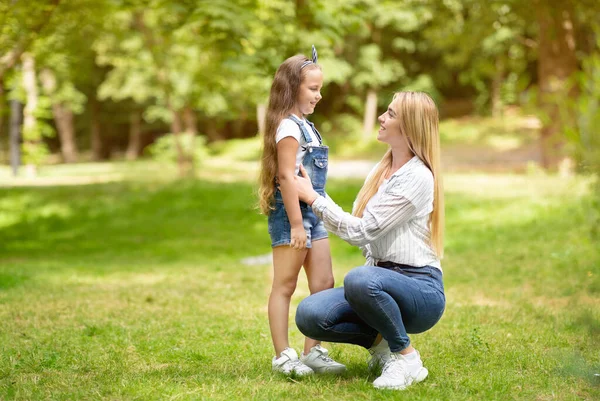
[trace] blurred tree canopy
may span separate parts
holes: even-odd
[[[334,131],[339,118],[368,135],[373,129],[377,108],[386,105],[395,90],[425,90],[436,99],[444,116],[474,112],[501,116],[505,105],[534,106],[544,123],[541,140],[546,167],[556,163],[566,138],[588,138],[589,126],[576,117],[584,112],[598,120],[598,93],[581,74],[593,74],[592,82],[598,81],[597,57],[600,22],[600,4],[595,0],[536,0],[528,3],[515,0],[211,0],[1,0],[0,5],[0,135],[7,144],[9,101],[20,101],[25,107],[21,139],[27,163],[37,164],[48,150],[62,155],[64,162],[76,162],[81,151],[89,151],[93,159],[108,158],[113,151],[124,151],[131,160],[159,136],[170,133],[183,175],[194,166],[194,136],[213,141],[257,135],[273,74],[280,63],[292,54],[309,53],[312,43],[317,47],[325,76],[324,99],[313,118],[319,123],[329,122],[334,135],[347,135]],[[468,105],[459,111],[454,104]],[[565,99],[572,99],[565,110]]]

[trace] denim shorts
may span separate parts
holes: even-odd
[[[271,211],[268,217],[268,229],[271,239],[272,248],[283,245],[289,245],[291,241],[291,226],[280,193],[275,195],[275,209]],[[327,238],[328,234],[322,221],[315,215],[310,206],[303,202],[300,202],[300,206],[304,228],[307,236],[307,248],[312,248],[312,242],[320,239]]]

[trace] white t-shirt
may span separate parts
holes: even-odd
[[[276,143],[287,137],[293,137],[298,141],[299,145],[296,156],[296,161],[295,174],[298,174],[300,165],[303,159],[308,147],[320,146],[318,137],[316,135],[313,131],[312,127],[308,124],[304,118],[301,119],[296,116],[303,123],[306,130],[312,138],[312,142],[308,143],[306,142],[302,133],[298,125],[293,120],[286,118],[282,120],[276,132]]]

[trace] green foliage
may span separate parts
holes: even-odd
[[[597,35],[596,51],[584,59],[582,63],[582,71],[578,72],[573,78],[571,90],[577,91],[577,96],[572,98],[567,96],[562,97],[559,101],[563,106],[561,110],[564,131],[572,146],[575,158],[578,162],[578,167],[581,172],[595,176],[596,180],[592,185],[592,191],[596,196],[589,204],[589,216],[593,239],[600,239],[600,186],[600,137],[598,130],[600,123],[600,34]]]
[[[534,39],[538,32],[535,14],[529,4],[514,0],[413,0],[391,1],[361,0],[310,1],[208,0],[171,2],[160,0],[42,0],[34,2],[17,1],[0,3],[0,55],[0,75],[9,80],[20,60],[6,61],[23,49],[34,54],[39,71],[49,70],[56,76],[56,88],[47,97],[81,115],[77,121],[79,137],[89,132],[89,100],[97,100],[118,110],[113,121],[124,121],[131,110],[143,110],[145,121],[164,127],[182,110],[193,110],[199,123],[222,129],[221,137],[232,138],[236,119],[254,125],[256,105],[265,104],[275,70],[282,61],[293,54],[309,52],[312,44],[317,46],[325,80],[319,118],[333,121],[338,115],[351,114],[357,120],[363,120],[366,94],[371,91],[377,91],[379,106],[383,106],[391,93],[400,89],[427,91],[439,102],[444,97],[471,98],[480,114],[486,114],[492,106],[519,105],[531,91],[539,50]],[[594,1],[572,2],[576,24],[578,55],[582,60],[592,53],[593,28],[598,25],[600,9]],[[126,126],[114,130],[126,133]],[[0,98],[0,110],[6,107]]]
[[[352,114],[344,113],[337,116],[330,120],[324,122],[319,128],[324,138],[325,144],[329,146],[330,150],[330,155],[335,158],[346,159],[380,159],[388,146],[376,140],[376,132],[366,140],[363,133],[362,121]]]
[[[43,163],[49,152],[47,145],[36,138],[41,138],[40,130],[38,128],[34,130],[23,130],[23,136],[31,139],[21,145],[22,155],[22,160],[24,164],[34,165],[37,166]]]
[[[575,146],[577,158],[583,171],[600,175],[600,136],[597,131],[600,124],[600,54],[595,52],[583,61],[583,69],[574,77],[575,89],[578,93],[576,98],[570,99],[566,96],[562,102],[566,103],[563,115],[563,119],[567,136]],[[600,52],[600,35],[597,48]]]
[[[259,161],[262,153],[262,142],[263,140],[261,136],[256,136],[256,137],[244,139],[234,139],[223,141],[219,141],[211,143],[208,148],[212,156],[220,157],[231,160],[246,161]]]
[[[406,73],[402,63],[395,60],[385,60],[382,54],[381,48],[374,44],[361,46],[359,55],[357,69],[352,79],[353,85],[360,89],[377,88],[388,85],[394,82],[400,82]]]
[[[183,150],[185,157],[192,158],[196,165],[200,165],[208,155],[208,150],[206,146],[206,138],[188,133],[182,133],[177,135],[169,133],[160,137],[151,145],[145,149],[154,160],[165,163],[173,163],[178,161],[177,141]]]
[[[432,25],[423,33],[435,51],[439,52],[444,63],[444,68],[448,67],[457,72],[461,83],[475,89],[476,93],[475,104],[478,111],[484,115],[490,109],[492,97],[496,95],[506,104],[515,104],[518,99],[517,95],[529,81],[527,73],[528,63],[532,60],[533,52],[527,50],[527,40],[532,34],[532,15],[526,10],[522,10],[518,2],[511,0],[492,2],[481,0],[451,0],[441,2],[435,1],[435,17]],[[500,94],[493,94],[493,80],[499,81]],[[519,86],[515,85],[517,77],[524,82]],[[436,71],[436,75],[442,74]]]
[[[400,90],[403,91],[418,91],[425,92],[430,95],[435,102],[439,105],[442,100],[442,96],[437,88],[433,79],[430,75],[423,74],[416,77],[413,81],[408,84],[403,86]]]
[[[347,136],[351,137],[360,135],[362,128],[362,123],[359,118],[352,114],[344,113],[345,114],[340,114],[329,120],[323,122],[319,128],[325,139],[339,137],[343,138]]]
[[[21,133],[23,140],[22,147],[21,145],[23,163],[37,166],[43,163],[46,157],[49,153],[48,145],[42,139],[55,136],[55,130],[49,122],[52,118],[50,99],[44,96],[39,96],[37,108],[33,113],[36,119],[35,125],[29,128],[23,127]]]

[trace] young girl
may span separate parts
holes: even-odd
[[[277,70],[270,92],[260,179],[259,199],[261,211],[268,216],[268,227],[273,249],[274,276],[268,307],[270,328],[276,355],[272,361],[272,370],[289,374],[302,375],[329,372],[340,373],[346,368],[328,357],[328,352],[318,341],[306,338],[303,352],[300,359],[295,350],[289,347],[288,336],[288,320],[290,300],[295,290],[300,269],[303,265],[307,275],[310,292],[314,293],[333,287],[334,281],[333,277],[329,243],[323,224],[306,204],[299,201],[294,180],[299,171],[300,164],[304,165],[317,191],[324,195],[328,157],[328,147],[323,146],[321,136],[312,123],[305,119],[305,115],[312,114],[321,97],[320,91],[323,83],[323,74],[317,62],[316,50],[313,45],[312,60],[300,55],[288,58]]]

